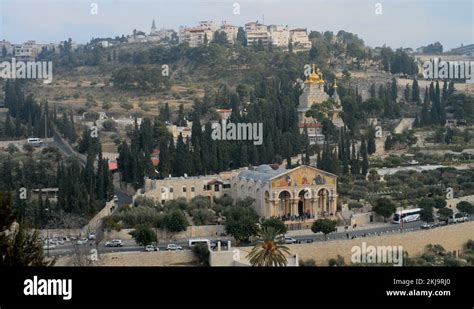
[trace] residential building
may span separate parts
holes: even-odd
[[[461,44],[461,46],[456,48],[451,49],[450,53],[463,55],[467,55],[474,56],[474,44],[465,45]]]
[[[207,28],[181,28],[179,34],[179,43],[188,43],[190,47],[196,47],[204,44],[206,38],[209,43],[212,40],[214,32],[211,30]]]
[[[222,121],[223,120],[228,120],[230,117],[232,113],[232,109],[216,109],[216,113],[218,113]]]
[[[182,198],[189,200],[197,196],[201,196],[208,197],[211,201],[216,197],[221,197],[225,195],[230,195],[230,182],[221,178],[219,175],[211,175],[213,176],[179,177],[169,177],[162,179],[145,179],[145,184],[143,190],[138,192],[134,197],[134,199],[139,196],[144,196],[148,198],[151,198],[157,202],[163,204],[167,201]]]
[[[185,127],[181,126],[177,126],[172,124],[168,125],[167,126],[168,131],[172,134],[174,141],[176,142],[180,134],[181,134],[184,140],[191,137],[192,132],[191,130],[192,126],[192,122],[188,122],[188,126]]]
[[[44,200],[48,199],[53,202],[56,202],[59,190],[58,188],[42,188],[40,189],[33,189],[32,192],[32,197],[36,199],[39,199],[40,197]]]
[[[213,21],[200,21],[199,24],[198,28],[203,29],[205,29],[211,31],[213,33],[219,29],[219,26]]]
[[[13,50],[15,58],[18,60],[25,61],[33,61],[35,60],[37,55],[41,52],[42,48],[42,45],[38,44],[33,40],[31,40],[19,45],[15,45]]]
[[[235,42],[237,38],[238,28],[239,27],[228,24],[225,22],[224,21],[219,31],[222,31],[226,33],[227,39],[229,43],[235,43]]]
[[[286,49],[288,48],[289,40],[289,30],[287,25],[269,25],[268,28],[271,43],[273,46],[280,47]]]
[[[8,55],[13,55],[14,49],[13,45],[8,41],[3,40],[1,41],[0,42],[0,56],[2,56],[2,53],[5,48],[8,57]]]
[[[259,23],[258,22],[254,22],[246,23],[245,26],[245,30],[247,38],[247,45],[249,46],[253,46],[257,44],[261,39],[262,45],[267,46],[270,41],[270,37],[267,26]]]
[[[290,37],[289,39],[292,45],[293,51],[294,52],[306,51],[310,49],[311,47],[311,43],[308,36],[307,29],[303,28],[296,28],[298,29],[294,29],[290,30]]]

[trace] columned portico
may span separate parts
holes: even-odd
[[[335,215],[337,202],[337,176],[333,174],[308,166],[300,166],[291,170],[287,170],[278,166],[262,165],[253,170],[242,171],[233,181],[236,190],[232,190],[235,199],[240,198],[251,197],[256,200],[255,205],[260,216],[267,217],[278,217],[285,221],[296,221],[313,220],[323,217]]]

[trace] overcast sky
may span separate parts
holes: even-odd
[[[360,0],[203,0],[74,0],[0,0],[0,38],[16,43],[32,40],[43,43],[58,42],[70,37],[76,42],[81,43],[87,42],[93,37],[115,37],[116,35],[129,34],[135,29],[149,32],[152,20],[155,19],[158,28],[164,27],[177,29],[180,25],[195,26],[199,20],[213,20],[219,23],[223,20],[235,25],[241,25],[249,21],[263,21],[267,24],[287,24],[292,28],[301,27],[319,31],[330,30],[336,32],[342,29],[356,34],[372,47],[385,44],[393,48],[402,47],[416,48],[439,40],[446,50],[465,44],[474,43],[474,0]],[[91,3],[98,3],[98,15],[91,15]],[[375,5],[378,2],[382,4],[382,15],[375,14]],[[240,15],[233,14],[234,3],[240,4]]]

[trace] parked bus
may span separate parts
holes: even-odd
[[[210,241],[209,239],[201,238],[198,238],[194,239],[189,239],[188,242],[189,247],[191,248],[200,243],[207,244],[208,247],[210,247]]]
[[[393,219],[393,223],[397,223],[397,224],[416,221],[420,220],[420,214],[422,210],[421,208],[412,208],[414,209],[409,209],[400,211],[394,214]]]

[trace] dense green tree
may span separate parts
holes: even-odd
[[[395,213],[396,207],[393,201],[387,198],[381,198],[377,199],[373,208],[374,212],[379,215],[381,215],[384,219],[386,222],[386,219]]]
[[[165,215],[164,222],[164,226],[167,231],[174,232],[180,232],[186,230],[187,226],[188,226],[188,222],[182,210],[178,209],[174,209]]]
[[[239,27],[238,30],[237,35],[236,42],[239,42],[243,47],[247,46],[247,39],[246,34],[243,28],[244,27]]]
[[[248,242],[250,237],[257,235],[258,231],[258,216],[255,210],[252,206],[253,201],[244,200],[237,202],[235,206],[228,209],[225,213],[226,220],[225,223],[225,227],[226,233],[231,235],[235,238],[238,243],[244,242]]]
[[[337,222],[335,220],[325,219],[321,219],[313,222],[311,229],[313,233],[317,233],[321,232],[324,234],[326,241],[327,239],[327,235],[331,233],[336,231],[336,226]]]
[[[287,230],[287,228],[283,221],[275,217],[271,217],[273,218],[268,218],[263,220],[261,224],[262,229],[263,228],[267,228],[272,227],[278,235],[282,235],[286,234]]]
[[[130,233],[135,241],[135,242],[141,246],[145,246],[150,245],[157,242],[157,239],[156,234],[149,226],[142,224],[136,226],[134,230]]]
[[[459,211],[469,214],[474,214],[474,205],[466,201],[462,201],[458,203],[457,206],[456,206]]]

